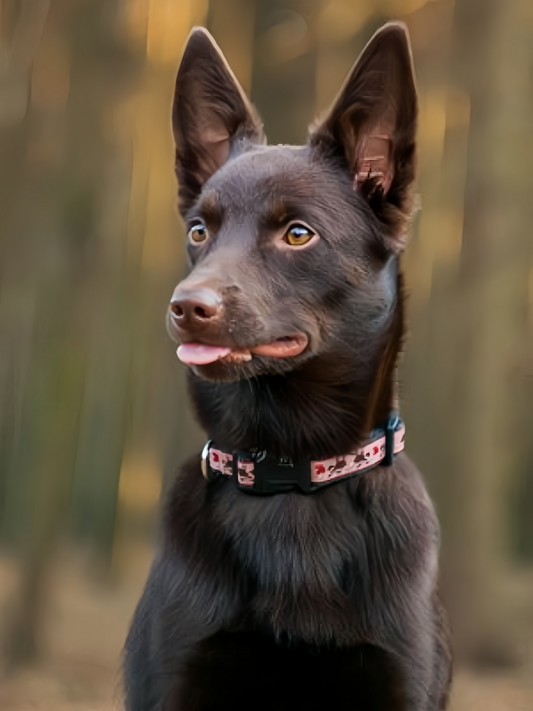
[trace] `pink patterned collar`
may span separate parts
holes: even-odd
[[[281,493],[298,488],[304,493],[311,493],[325,486],[343,479],[360,475],[378,466],[391,466],[394,455],[404,450],[405,423],[394,414],[387,419],[384,425],[373,430],[366,444],[348,454],[317,461],[311,460],[293,461],[287,458],[274,459],[266,451],[228,453],[214,447],[211,439],[206,443],[201,458],[201,467],[204,477],[209,481],[225,477],[233,477],[238,488],[248,493],[265,494]]]

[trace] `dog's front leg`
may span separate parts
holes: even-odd
[[[446,707],[450,675],[450,655],[446,646],[447,642],[442,637],[432,609],[421,609],[417,615],[413,615],[413,610],[408,614],[404,614],[395,629],[391,628],[387,637],[386,647],[400,672],[404,711],[443,711]]]
[[[234,615],[237,605],[235,597],[224,593],[224,587],[202,572],[200,566],[192,572],[179,560],[161,557],[154,562],[141,599],[137,607],[124,650],[125,707],[127,711],[161,711],[166,708],[171,696],[173,711],[178,710],[178,700],[187,664],[202,641],[221,629]]]

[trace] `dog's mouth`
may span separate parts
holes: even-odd
[[[191,365],[204,365],[219,361],[231,363],[239,363],[252,360],[253,355],[270,357],[280,359],[299,356],[306,348],[310,339],[303,333],[298,333],[293,335],[281,337],[269,343],[249,348],[236,348],[198,343],[183,343],[177,350],[177,355],[182,362]]]

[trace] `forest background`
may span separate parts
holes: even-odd
[[[184,371],[165,332],[164,315],[172,290],[184,271],[183,225],[176,215],[170,111],[175,74],[185,39],[193,24],[207,25],[262,116],[270,143],[303,143],[307,125],[333,98],[351,64],[375,30],[388,19],[401,19],[411,34],[420,101],[418,190],[422,199],[404,262],[409,293],[409,335],[400,369],[401,412],[407,424],[407,450],[424,474],[442,524],[442,572],[444,597],[452,616],[458,670],[453,710],[533,709],[533,237],[530,226],[533,215],[533,3],[529,0],[229,0],[0,0],[0,631],[2,670],[1,709],[107,710],[121,705],[117,686],[121,645],[152,556],[160,498],[180,461],[203,446],[203,435],[193,421],[184,386]]]

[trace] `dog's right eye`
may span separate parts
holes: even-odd
[[[283,239],[290,247],[301,247],[305,246],[318,238],[318,234],[304,223],[294,222],[288,226]]]
[[[207,228],[202,224],[200,223],[192,226],[188,233],[188,238],[192,243],[197,244],[205,241],[208,237],[208,233]]]

